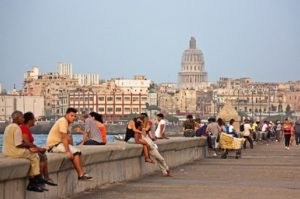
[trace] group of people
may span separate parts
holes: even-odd
[[[257,141],[264,141],[268,143],[272,140],[275,140],[280,143],[284,136],[285,149],[288,151],[294,142],[298,145],[300,144],[300,120],[296,121],[293,125],[293,122],[287,119],[283,122],[281,122],[278,120],[274,123],[270,121],[264,121],[261,125],[259,122],[253,123],[252,127],[254,132],[254,140]]]
[[[165,134],[166,123],[164,119],[164,115],[161,113],[157,115],[158,124],[154,135],[151,128],[153,123],[149,119],[148,115],[145,113],[141,113],[139,116],[130,120],[127,126],[125,137],[125,142],[134,143],[143,145],[143,153],[145,158],[145,162],[150,163],[156,163],[150,158],[153,157],[157,161],[158,165],[164,176],[171,176],[169,167],[164,159],[159,152],[157,145],[153,142],[157,139],[169,139]]]
[[[300,145],[300,120],[296,121],[294,124],[287,119],[282,123],[279,120],[274,123],[268,121],[264,121],[262,125],[260,122],[254,122],[246,118],[237,130],[234,126],[235,119],[231,119],[227,125],[220,117],[217,121],[215,118],[209,118],[207,123],[201,124],[201,119],[199,118],[193,119],[193,115],[187,115],[186,120],[183,124],[183,132],[184,136],[188,137],[197,136],[203,136],[207,137],[208,148],[214,151],[218,148],[219,139],[222,132],[230,134],[234,137],[241,138],[246,138],[243,147],[247,149],[247,142],[249,142],[250,147],[252,150],[255,142],[264,141],[268,143],[271,139],[275,139],[277,142],[281,142],[283,135],[284,137],[285,148],[287,151],[295,140],[296,145]],[[212,143],[212,140],[215,140],[215,143]],[[216,153],[213,154],[216,156]]]
[[[78,180],[83,181],[93,179],[85,170],[82,165],[80,148],[74,146],[71,131],[82,133],[83,137],[82,141],[76,145],[105,145],[107,142],[106,133],[106,129],[101,115],[95,112],[87,114],[83,114],[80,119],[84,122],[84,125],[78,125],[71,129],[71,125],[76,120],[77,110],[73,108],[68,108],[65,115],[56,121],[50,130],[47,139],[45,147],[40,147],[34,144],[34,138],[30,129],[35,123],[36,119],[32,112],[28,112],[24,114],[20,111],[14,111],[11,116],[13,121],[5,129],[3,139],[3,153],[6,157],[19,158],[25,158],[30,161],[29,182],[26,190],[40,192],[48,191],[45,184],[56,186],[58,185],[49,177],[46,152],[51,153],[65,153],[72,162],[78,176]],[[143,145],[143,150],[146,162],[155,163],[150,157],[155,158],[164,176],[171,176],[169,168],[164,159],[158,151],[158,147],[153,141],[156,139],[168,139],[165,134],[166,125],[163,114],[157,114],[159,123],[154,136],[151,130],[152,123],[149,119],[147,113],[143,113],[137,118],[130,120],[127,126],[125,141],[129,142],[133,140],[135,143]]]
[[[29,112],[24,114],[20,111],[14,111],[11,115],[13,122],[5,128],[3,139],[3,154],[8,157],[19,158],[25,158],[30,160],[29,183],[26,190],[39,192],[48,191],[44,184],[57,186],[49,176],[48,171],[46,152],[51,153],[66,153],[69,159],[71,160],[78,175],[78,180],[89,180],[93,178],[85,172],[81,162],[81,151],[74,145],[70,128],[72,123],[75,122],[77,110],[73,108],[68,108],[64,117],[57,120],[49,132],[45,147],[40,147],[34,144],[34,138],[30,129],[30,127],[34,126],[36,120],[33,113]],[[101,115],[92,111],[89,115],[85,114],[81,118],[84,122],[84,128],[77,127],[72,130],[83,133],[83,138],[79,145],[105,145],[107,141],[106,136],[106,130]]]
[[[238,130],[234,127],[234,122],[236,121],[232,118],[229,122],[229,124],[225,124],[225,122],[220,118],[217,119],[217,120],[213,117],[209,118],[207,123],[201,123],[201,119],[199,118],[193,119],[193,115],[187,115],[187,119],[183,124],[183,134],[187,137],[196,136],[200,137],[201,136],[205,136],[207,139],[208,148],[214,151],[213,156],[217,156],[216,151],[219,145],[220,136],[222,132],[229,134],[230,134],[234,137],[242,137],[246,139],[249,143],[250,144],[250,148],[253,149],[253,139],[252,137],[253,133],[252,128],[250,124],[250,121],[246,119],[245,122],[243,132],[240,134]],[[243,147],[246,148],[246,143],[245,141]],[[215,141],[213,144],[213,140]]]

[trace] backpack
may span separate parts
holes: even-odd
[[[244,130],[244,124],[241,124],[240,127],[240,132],[243,132]]]

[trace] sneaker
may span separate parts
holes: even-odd
[[[44,189],[36,184],[30,183],[29,183],[27,187],[28,192],[29,191],[40,192],[44,192]]]
[[[45,184],[47,184],[53,186],[57,186],[56,182],[55,184],[53,180],[49,178],[50,179],[44,179]]]
[[[212,155],[215,157],[218,155],[215,153]]]
[[[285,147],[285,149],[286,151],[288,147]]]
[[[93,178],[87,174],[82,175],[84,176],[80,176],[79,175],[78,180],[84,180],[82,181],[86,180],[90,180]]]
[[[287,147],[287,151],[288,150],[291,148]]]

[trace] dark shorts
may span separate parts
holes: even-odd
[[[100,143],[94,140],[90,139],[88,140],[85,142],[84,141],[84,145],[105,145],[105,143],[101,142]]]

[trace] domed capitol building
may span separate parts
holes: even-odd
[[[196,48],[196,39],[193,37],[191,37],[190,42],[189,49],[186,49],[183,54],[182,59],[181,66],[181,70],[178,74],[179,78],[179,88],[182,89],[193,89],[197,90],[205,88],[207,85],[207,72],[205,72],[205,64],[202,51],[201,50]]]

